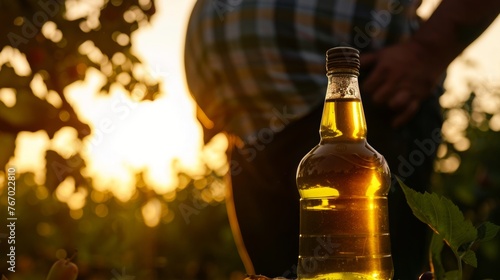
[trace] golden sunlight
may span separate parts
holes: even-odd
[[[86,80],[69,85],[65,90],[65,95],[83,121],[89,124],[93,133],[82,141],[77,139],[77,132],[71,128],[64,128],[57,132],[51,141],[44,132],[20,133],[17,142],[16,156],[9,163],[18,167],[19,172],[33,172],[38,183],[43,184],[46,176],[43,168],[45,160],[44,153],[47,148],[54,150],[63,156],[68,157],[81,150],[87,165],[83,172],[94,180],[94,186],[97,191],[109,191],[122,201],[126,201],[134,195],[136,184],[135,174],[142,172],[145,183],[160,194],[169,194],[179,185],[177,173],[181,171],[193,176],[201,175],[206,171],[204,164],[215,170],[225,172],[226,161],[224,155],[227,144],[225,137],[219,137],[204,149],[201,137],[201,128],[195,117],[194,104],[189,95],[185,86],[182,55],[184,31],[191,8],[195,0],[181,2],[164,1],[158,2],[157,11],[150,25],[141,27],[132,39],[136,54],[144,61],[145,69],[133,69],[148,79],[161,81],[160,95],[155,101],[137,102],[143,92],[139,90],[130,94],[119,86],[112,86],[109,95],[98,94],[104,78],[98,70],[87,69]],[[59,200],[66,202],[71,209],[76,211],[82,207],[87,194],[80,192],[73,179],[68,177],[57,189],[56,195]],[[55,106],[60,106],[60,100],[54,99],[41,82],[34,79],[31,85],[37,96],[50,102]],[[102,62],[102,54],[96,53],[91,43],[81,45],[80,52],[89,54],[90,59]],[[26,60],[18,54],[17,61],[12,63],[17,72],[26,72]],[[15,104],[15,95],[10,94],[6,88],[2,93],[2,100],[7,104]],[[7,50],[2,53],[1,59],[7,61],[15,57],[15,50]],[[43,31],[57,35],[56,27],[48,25]],[[148,206],[143,214],[148,218],[149,213],[156,213],[155,207]],[[94,9],[99,0],[87,8]],[[119,56],[115,55],[110,59],[119,60]],[[75,212],[76,219],[82,215]],[[202,157],[206,157],[206,163],[202,162]]]
[[[150,200],[142,207],[142,214],[145,224],[150,227],[155,227],[160,222],[161,214],[161,202],[156,198],[154,198]]]
[[[125,201],[132,196],[135,188],[134,172],[143,172],[146,183],[159,193],[164,194],[177,186],[176,169],[181,169],[185,172],[198,174],[204,171],[199,156],[202,149],[199,126],[195,120],[192,103],[181,99],[174,100],[168,93],[152,102],[137,102],[130,99],[125,91],[117,87],[112,90],[109,96],[94,94],[100,83],[99,73],[90,73],[89,77],[85,82],[72,85],[68,90],[68,98],[78,109],[78,113],[83,119],[91,124],[92,134],[83,144],[84,155],[88,162],[87,171],[90,176],[97,179],[95,188],[102,191],[111,190],[116,196]],[[177,165],[174,167],[174,158]]]

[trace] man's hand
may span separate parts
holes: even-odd
[[[371,70],[362,87],[362,92],[372,96],[375,103],[379,103],[394,112],[393,126],[397,127],[411,120],[420,107],[422,101],[429,97],[433,88],[450,63],[471,43],[484,31],[499,14],[500,10],[500,0],[483,0],[480,4],[473,0],[442,0],[432,15],[407,42],[398,44],[379,51],[361,56],[361,67]]]
[[[374,103],[379,104],[386,107],[394,113],[394,118],[391,124],[394,127],[398,127],[410,121],[419,109],[422,101],[429,97],[445,69],[437,69],[429,59],[424,50],[415,42],[410,41],[382,49],[376,52],[361,55],[361,67],[364,69],[370,69],[369,73],[361,87],[361,91],[373,99]]]

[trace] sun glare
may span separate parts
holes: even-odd
[[[143,60],[145,67],[138,70],[144,78],[161,81],[160,97],[154,101],[140,102],[134,101],[142,97],[140,92],[127,93],[121,86],[112,85],[109,95],[98,94],[99,88],[104,84],[104,76],[98,70],[88,69],[85,80],[71,85],[65,89],[65,95],[83,122],[88,123],[93,133],[82,141],[77,139],[77,132],[71,128],[63,128],[50,140],[43,131],[32,133],[21,133],[17,140],[15,158],[9,163],[18,166],[18,172],[34,172],[36,181],[42,185],[46,176],[43,169],[45,161],[45,150],[52,149],[67,158],[79,151],[86,162],[84,175],[93,178],[93,185],[97,191],[111,191],[119,200],[126,201],[134,195],[136,184],[135,174],[142,172],[145,183],[161,195],[171,193],[179,184],[177,173],[182,171],[193,176],[200,176],[206,172],[201,156],[209,158],[209,168],[224,169],[225,159],[222,155],[226,143],[220,137],[205,150],[201,141],[201,128],[195,117],[194,105],[187,92],[184,79],[182,62],[183,32],[179,32],[186,23],[188,13],[194,1],[185,2],[174,11],[166,7],[174,4],[160,2],[156,14],[151,25],[141,28],[132,38],[136,53]],[[58,199],[67,203],[74,212],[80,209],[87,194],[80,191],[71,177],[61,183],[56,192]],[[14,64],[17,73],[30,73],[25,61],[17,50],[5,48],[2,52],[0,59],[4,63],[8,61]],[[33,79],[32,86],[38,98],[46,99],[56,107],[61,100],[50,98],[50,93],[38,79]],[[102,54],[96,53],[91,42],[86,42],[80,51],[102,62]],[[2,92],[2,101],[11,106],[15,104],[15,95],[5,88]],[[44,28],[43,32],[57,35],[57,27],[49,24]],[[177,38],[157,35],[162,33],[177,34]],[[94,9],[99,1],[95,1],[87,10]],[[109,59],[120,60],[120,53]],[[16,61],[12,61],[12,57],[18,57]],[[119,77],[125,81],[128,77]]]
[[[33,133],[29,132],[20,132],[17,137],[16,142],[16,146],[14,158],[9,163],[10,165],[15,166],[18,173],[33,172],[35,176],[34,178],[36,183],[41,184],[45,183],[45,174],[43,171],[43,165],[45,165],[45,152],[48,146],[48,138],[47,134],[41,131]]]
[[[135,182],[131,173],[143,172],[146,183],[159,193],[163,194],[170,191],[177,186],[176,172],[180,170],[192,174],[199,174],[205,171],[199,156],[202,150],[201,135],[200,127],[194,117],[193,105],[187,98],[183,100],[173,95],[166,94],[151,102],[138,102],[131,100],[127,93],[119,87],[112,87],[110,95],[104,95],[95,94],[101,83],[100,74],[91,72],[85,82],[77,83],[68,88],[68,100],[74,104],[83,120],[91,124],[92,133],[83,143],[84,154],[88,164],[87,171],[93,177],[100,178],[96,182],[98,190],[111,190],[119,197],[125,200],[132,196]]]
[[[96,73],[83,83],[70,90],[74,103],[80,108],[79,113],[91,123],[94,132],[85,144],[87,156],[90,160],[89,173],[101,178],[101,189],[105,189],[114,181],[119,179],[124,198],[132,195],[134,186],[130,186],[129,179],[124,179],[126,172],[143,172],[145,182],[157,192],[163,194],[170,192],[179,184],[176,174],[181,171],[194,175],[201,174],[205,171],[200,157],[202,153],[201,131],[200,126],[196,120],[193,103],[188,94],[184,82],[182,61],[181,57],[183,41],[182,31],[191,4],[186,3],[174,13],[163,2],[158,5],[158,11],[151,25],[143,27],[132,39],[138,55],[149,69],[139,69],[142,76],[161,80],[163,93],[156,101],[139,103],[131,100],[126,92],[120,87],[113,87],[110,96],[100,96],[93,94],[102,82],[100,74]],[[208,152],[219,166],[223,166],[225,158],[212,155],[221,149],[215,148]],[[157,35],[162,33],[175,34],[178,38]],[[173,16],[184,20],[174,21]],[[120,59],[116,56],[111,59]]]

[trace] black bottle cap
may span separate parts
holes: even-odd
[[[337,47],[329,49],[326,53],[326,67],[327,73],[343,73],[359,75],[360,64],[359,55],[359,50],[351,47]]]

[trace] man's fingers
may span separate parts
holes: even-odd
[[[372,94],[372,98],[374,103],[381,104],[388,104],[394,93],[393,90],[392,84],[386,82],[382,84],[377,88],[375,90]]]
[[[388,99],[388,107],[396,111],[399,111],[399,109],[407,107],[414,97],[410,91],[408,90],[401,90],[399,91],[393,95],[389,101]]]
[[[415,100],[413,100],[407,108],[399,113],[394,119],[392,122],[392,127],[394,128],[398,128],[405,124],[412,119],[412,118],[416,113],[419,107],[419,101]]]
[[[378,54],[374,52],[370,52],[372,53],[364,53],[360,55],[360,61],[361,69],[370,68],[374,65],[377,60],[378,56]]]
[[[368,53],[364,54],[361,54],[360,57],[361,75],[368,72],[368,76],[364,77],[364,82],[360,85],[362,91],[368,94],[372,94],[380,84],[380,80],[378,79],[377,74],[375,71],[374,72],[378,56],[374,53]]]

